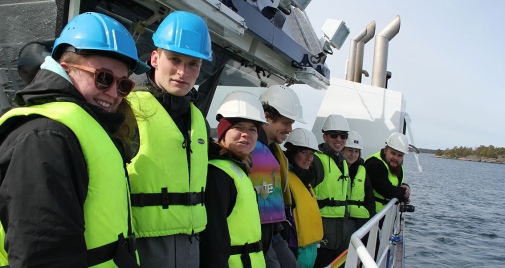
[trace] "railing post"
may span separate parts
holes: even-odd
[[[395,221],[400,220],[398,210],[396,203],[398,201],[395,197],[387,205],[351,236],[351,240],[349,244],[345,268],[356,268],[360,260],[363,267],[368,268],[385,267],[386,262],[385,259],[387,252],[390,248],[389,238],[394,233],[397,228],[398,223]],[[377,239],[379,230],[379,224],[384,217],[384,221],[381,230],[380,245],[378,255],[375,257],[375,251],[377,243]],[[365,247],[361,240],[366,234],[370,235],[368,237],[367,246]]]

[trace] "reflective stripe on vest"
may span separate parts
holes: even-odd
[[[261,230],[260,219],[256,199],[256,193],[250,179],[244,171],[235,163],[231,161],[214,159],[209,161],[209,163],[225,172],[233,179],[237,192],[236,202],[232,211],[227,218],[228,228],[232,247],[239,246],[243,246],[247,244],[255,244],[262,245],[258,243],[261,239]],[[248,254],[251,261],[252,267],[266,267],[262,249]],[[230,256],[228,261],[229,267],[243,267],[241,257],[238,253]]]
[[[252,167],[250,177],[253,184],[257,190],[258,194],[258,203],[261,222],[262,224],[279,222],[285,221],[285,212],[282,191],[280,167],[279,163],[268,147],[259,141],[257,140],[255,148],[252,153]]]
[[[323,238],[323,229],[321,216],[315,195],[312,188],[308,189],[299,178],[296,174],[290,171],[289,174],[289,186],[296,205],[293,211],[297,235],[298,247],[304,247],[319,241]]]
[[[324,201],[334,203],[333,205],[327,205],[323,207],[320,206],[320,210],[322,217],[335,218],[340,218],[345,216],[346,210],[346,204],[345,206],[349,177],[347,162],[344,159],[343,164],[344,172],[342,173],[332,158],[325,154],[315,152],[315,154],[321,161],[323,167],[324,173],[323,181],[314,188],[318,202]]]
[[[140,135],[140,146],[138,154],[134,157],[128,167],[133,197],[134,195],[139,203],[140,194],[161,194],[165,191],[175,199],[191,196],[196,196],[203,192],[206,182],[208,158],[208,140],[205,120],[197,107],[191,104],[191,124],[190,141],[191,152],[190,159],[191,165],[188,165],[186,143],[183,135],[178,127],[164,108],[148,91],[136,91],[128,95],[128,99],[136,116]],[[204,230],[207,222],[206,211],[201,199],[195,199],[192,205],[166,204],[139,206],[132,206],[134,227],[138,237],[153,237],[180,234],[191,234],[200,232]]]
[[[96,120],[76,104],[68,102],[54,102],[35,106],[11,109],[0,120],[0,125],[10,117],[38,114],[59,122],[70,128],[77,137],[87,164],[89,180],[88,191],[84,205],[85,239],[89,252],[94,251],[98,248],[118,241],[118,234],[128,238],[128,219],[129,197],[128,184],[125,174],[123,159],[109,136]],[[108,256],[107,261],[92,267],[116,267],[118,266]]]
[[[388,178],[392,185],[396,186],[400,185],[400,182],[397,176],[390,171],[389,167],[385,161],[381,158],[381,150],[373,155],[372,155],[366,159],[370,159],[374,157],[378,159],[383,163],[386,168],[388,172]],[[376,212],[379,212],[384,206],[386,204],[391,200],[388,198],[383,197],[382,195],[375,191],[375,188],[373,191],[376,200],[375,205],[376,203]],[[382,202],[378,201],[380,200],[384,201]],[[403,172],[403,167],[402,169],[402,174]]]
[[[365,193],[365,185],[366,171],[364,165],[359,165],[356,175],[354,179],[349,185],[349,189],[348,190],[349,194],[348,199],[348,206],[349,216],[353,218],[362,218],[366,219],[370,217],[368,210],[364,207]]]

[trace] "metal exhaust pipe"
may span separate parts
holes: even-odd
[[[350,81],[354,81],[355,68],[356,64],[357,44],[360,41],[366,36],[367,32],[367,28],[361,30],[357,35],[350,40],[350,50],[349,59],[347,65],[346,76],[346,80]]]
[[[387,65],[388,51],[389,41],[398,34],[400,27],[400,16],[396,16],[380,33],[376,35],[374,53],[372,75],[372,85],[375,86],[385,88],[387,81]]]
[[[366,34],[362,40],[361,40],[357,43],[355,67],[354,80],[356,82],[361,83],[361,80],[363,71],[363,67],[364,49],[366,43],[370,41],[373,37],[375,33],[376,28],[376,24],[374,20],[364,29],[366,30]]]

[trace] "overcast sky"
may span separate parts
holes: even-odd
[[[455,146],[478,147],[479,145],[505,147],[505,89],[503,82],[505,75],[505,1],[462,1],[452,0],[410,1],[400,0],[378,1],[352,0],[313,0],[306,10],[310,20],[317,33],[322,36],[321,28],[327,18],[343,20],[350,29],[350,34],[342,48],[326,60],[333,77],[345,79],[345,65],[349,55],[349,41],[371,22],[376,21],[376,35],[399,14],[401,21],[400,32],[390,41],[387,68],[392,74],[392,78],[388,82],[388,89],[403,91],[407,104],[407,111],[412,121],[412,130],[416,145],[421,148],[440,149],[451,148]],[[308,108],[321,101],[323,94],[308,90],[307,95],[299,94],[304,108],[304,116],[313,121],[318,112]],[[363,69],[372,74],[374,38],[365,47]],[[371,77],[363,77],[362,83],[371,84]]]

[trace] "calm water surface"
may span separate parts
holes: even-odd
[[[416,207],[415,212],[407,215],[405,236],[406,254],[406,267],[505,267],[505,165],[435,158],[433,154],[421,154],[420,158],[424,173],[418,173],[414,157],[412,153],[406,156],[405,163],[406,182],[412,186],[412,204]]]

